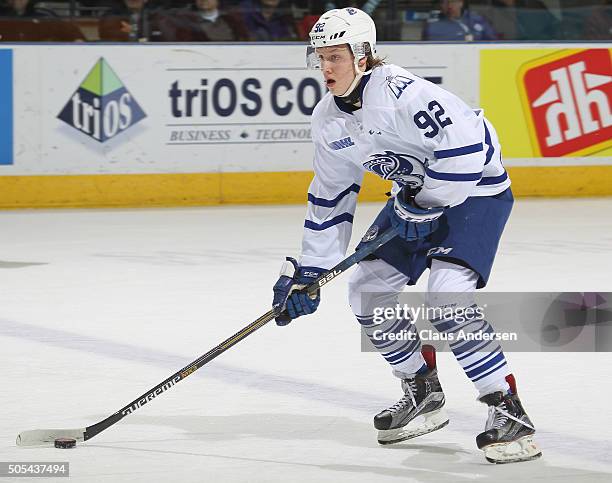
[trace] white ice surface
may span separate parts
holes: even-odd
[[[445,429],[402,444],[379,448],[371,422],[372,415],[400,397],[400,389],[383,359],[378,354],[360,352],[359,330],[346,302],[346,275],[325,287],[319,312],[283,328],[268,325],[138,411],[74,450],[16,448],[14,441],[18,432],[29,429],[85,427],[106,417],[268,310],[271,290],[284,256],[298,254],[304,207],[231,207],[194,209],[19,211],[0,212],[0,367],[3,375],[0,402],[0,461],[71,461],[71,482],[362,482],[565,481],[612,481],[611,353],[508,353],[525,406],[536,425],[544,456],[539,461],[497,466],[486,463],[474,440],[486,420],[486,408],[475,400],[476,393],[450,353],[439,353],[438,365],[452,423]],[[527,291],[612,291],[612,199],[518,201],[500,247],[488,290]],[[361,204],[356,215],[354,242],[359,238],[380,208],[380,204]]]

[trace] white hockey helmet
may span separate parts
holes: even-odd
[[[324,13],[310,31],[310,45],[307,51],[307,67],[313,69],[320,69],[320,62],[315,50],[317,48],[348,44],[355,58],[355,64],[369,53],[375,54],[376,50],[376,28],[373,20],[368,14],[357,8],[350,7],[339,9],[334,9]]]

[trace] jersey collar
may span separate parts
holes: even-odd
[[[342,97],[334,96],[334,100],[338,109],[346,113],[351,114],[360,108],[353,105],[353,104],[345,102]],[[371,74],[365,74],[362,78],[358,87],[357,87],[359,94],[359,99],[361,99],[363,106],[363,93],[366,86],[370,78]]]

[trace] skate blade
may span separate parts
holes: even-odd
[[[406,426],[399,428],[387,430],[378,430],[378,443],[384,445],[393,444],[417,437],[440,429],[444,427],[449,423],[449,419],[444,408],[442,408],[420,416],[409,422]]]
[[[521,438],[515,441],[507,443],[500,443],[492,444],[483,448],[486,460],[491,463],[501,464],[528,461],[535,459],[541,456],[542,452],[534,441],[532,434]]]

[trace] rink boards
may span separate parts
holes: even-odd
[[[318,72],[304,70],[305,50],[302,44],[247,45],[111,45],[107,44],[23,45],[0,46],[0,207],[193,205],[227,203],[304,203],[311,176],[312,149],[309,123],[312,110],[325,91]],[[517,196],[591,196],[612,194],[612,68],[609,43],[573,44],[389,44],[379,46],[381,56],[456,93],[472,106],[482,106],[501,137],[504,158]],[[368,174],[360,196],[365,200],[383,200],[388,183]]]

